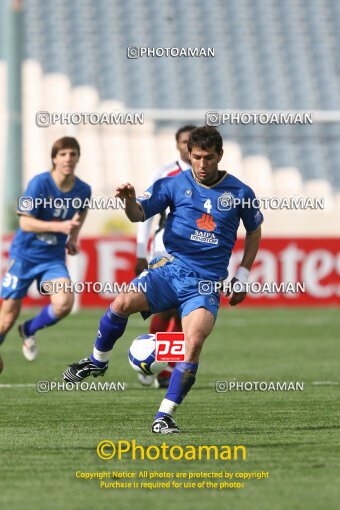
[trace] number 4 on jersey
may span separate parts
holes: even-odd
[[[212,204],[210,199],[207,199],[204,204],[204,208],[207,209],[207,212],[209,215],[212,208]]]

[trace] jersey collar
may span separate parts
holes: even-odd
[[[191,168],[191,173],[192,177],[194,180],[198,185],[207,189],[209,189],[213,188],[217,186],[229,175],[227,171],[225,171],[225,175],[223,176],[222,177],[219,181],[214,184],[209,186],[210,185],[205,185],[201,183],[199,183],[196,179],[192,169]]]

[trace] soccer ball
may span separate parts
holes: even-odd
[[[133,369],[140,373],[147,375],[155,375],[162,371],[169,364],[166,362],[157,362],[155,359],[155,335],[151,334],[145,334],[137,337],[131,344],[128,355],[129,362]]]

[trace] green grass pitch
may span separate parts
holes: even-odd
[[[127,360],[128,343],[136,336],[147,331],[148,325],[137,315],[131,318],[124,337],[116,344],[106,376],[92,381],[119,381],[127,383],[125,391],[52,392],[39,394],[34,386],[38,380],[57,381],[68,363],[90,353],[102,310],[83,311],[66,319],[54,327],[38,333],[39,356],[35,363],[26,362],[21,353],[21,345],[15,330],[11,332],[1,350],[6,367],[0,378],[0,467],[0,507],[5,510],[57,509],[66,510],[152,508],[224,508],[260,510],[306,509],[310,510],[339,508],[340,484],[339,395],[340,315],[337,309],[245,309],[221,310],[215,329],[205,345],[195,386],[175,416],[184,433],[179,436],[153,436],[150,431],[151,421],[165,391],[140,387]],[[235,472],[269,471],[269,479],[247,481],[244,489],[141,489],[100,489],[98,480],[81,480],[74,477],[77,470],[88,472],[104,471],[215,472],[223,470]],[[96,444],[103,440],[136,439],[137,443],[145,446],[163,443],[184,445],[246,445],[248,458],[244,461],[185,461],[102,460],[96,456]],[[254,381],[304,381],[304,392],[267,392],[253,391],[216,393],[214,383],[219,380]]]

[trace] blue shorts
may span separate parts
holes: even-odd
[[[173,260],[169,260],[165,257],[159,257],[151,261],[147,269],[131,282],[135,285],[143,285],[145,295],[152,314],[173,308],[177,309],[181,318],[187,315],[194,310],[202,307],[212,312],[216,321],[220,300],[220,295],[216,292],[206,295],[200,293],[200,283],[203,279],[199,274]],[[151,314],[142,312],[144,319]]]
[[[65,278],[70,279],[69,273],[66,266],[62,261],[53,262],[46,262],[38,264],[22,259],[17,258],[13,259],[10,259],[9,267],[1,282],[1,299],[20,299],[26,296],[28,289],[34,280],[37,280],[37,286],[39,291],[41,282],[53,280],[60,278]]]

